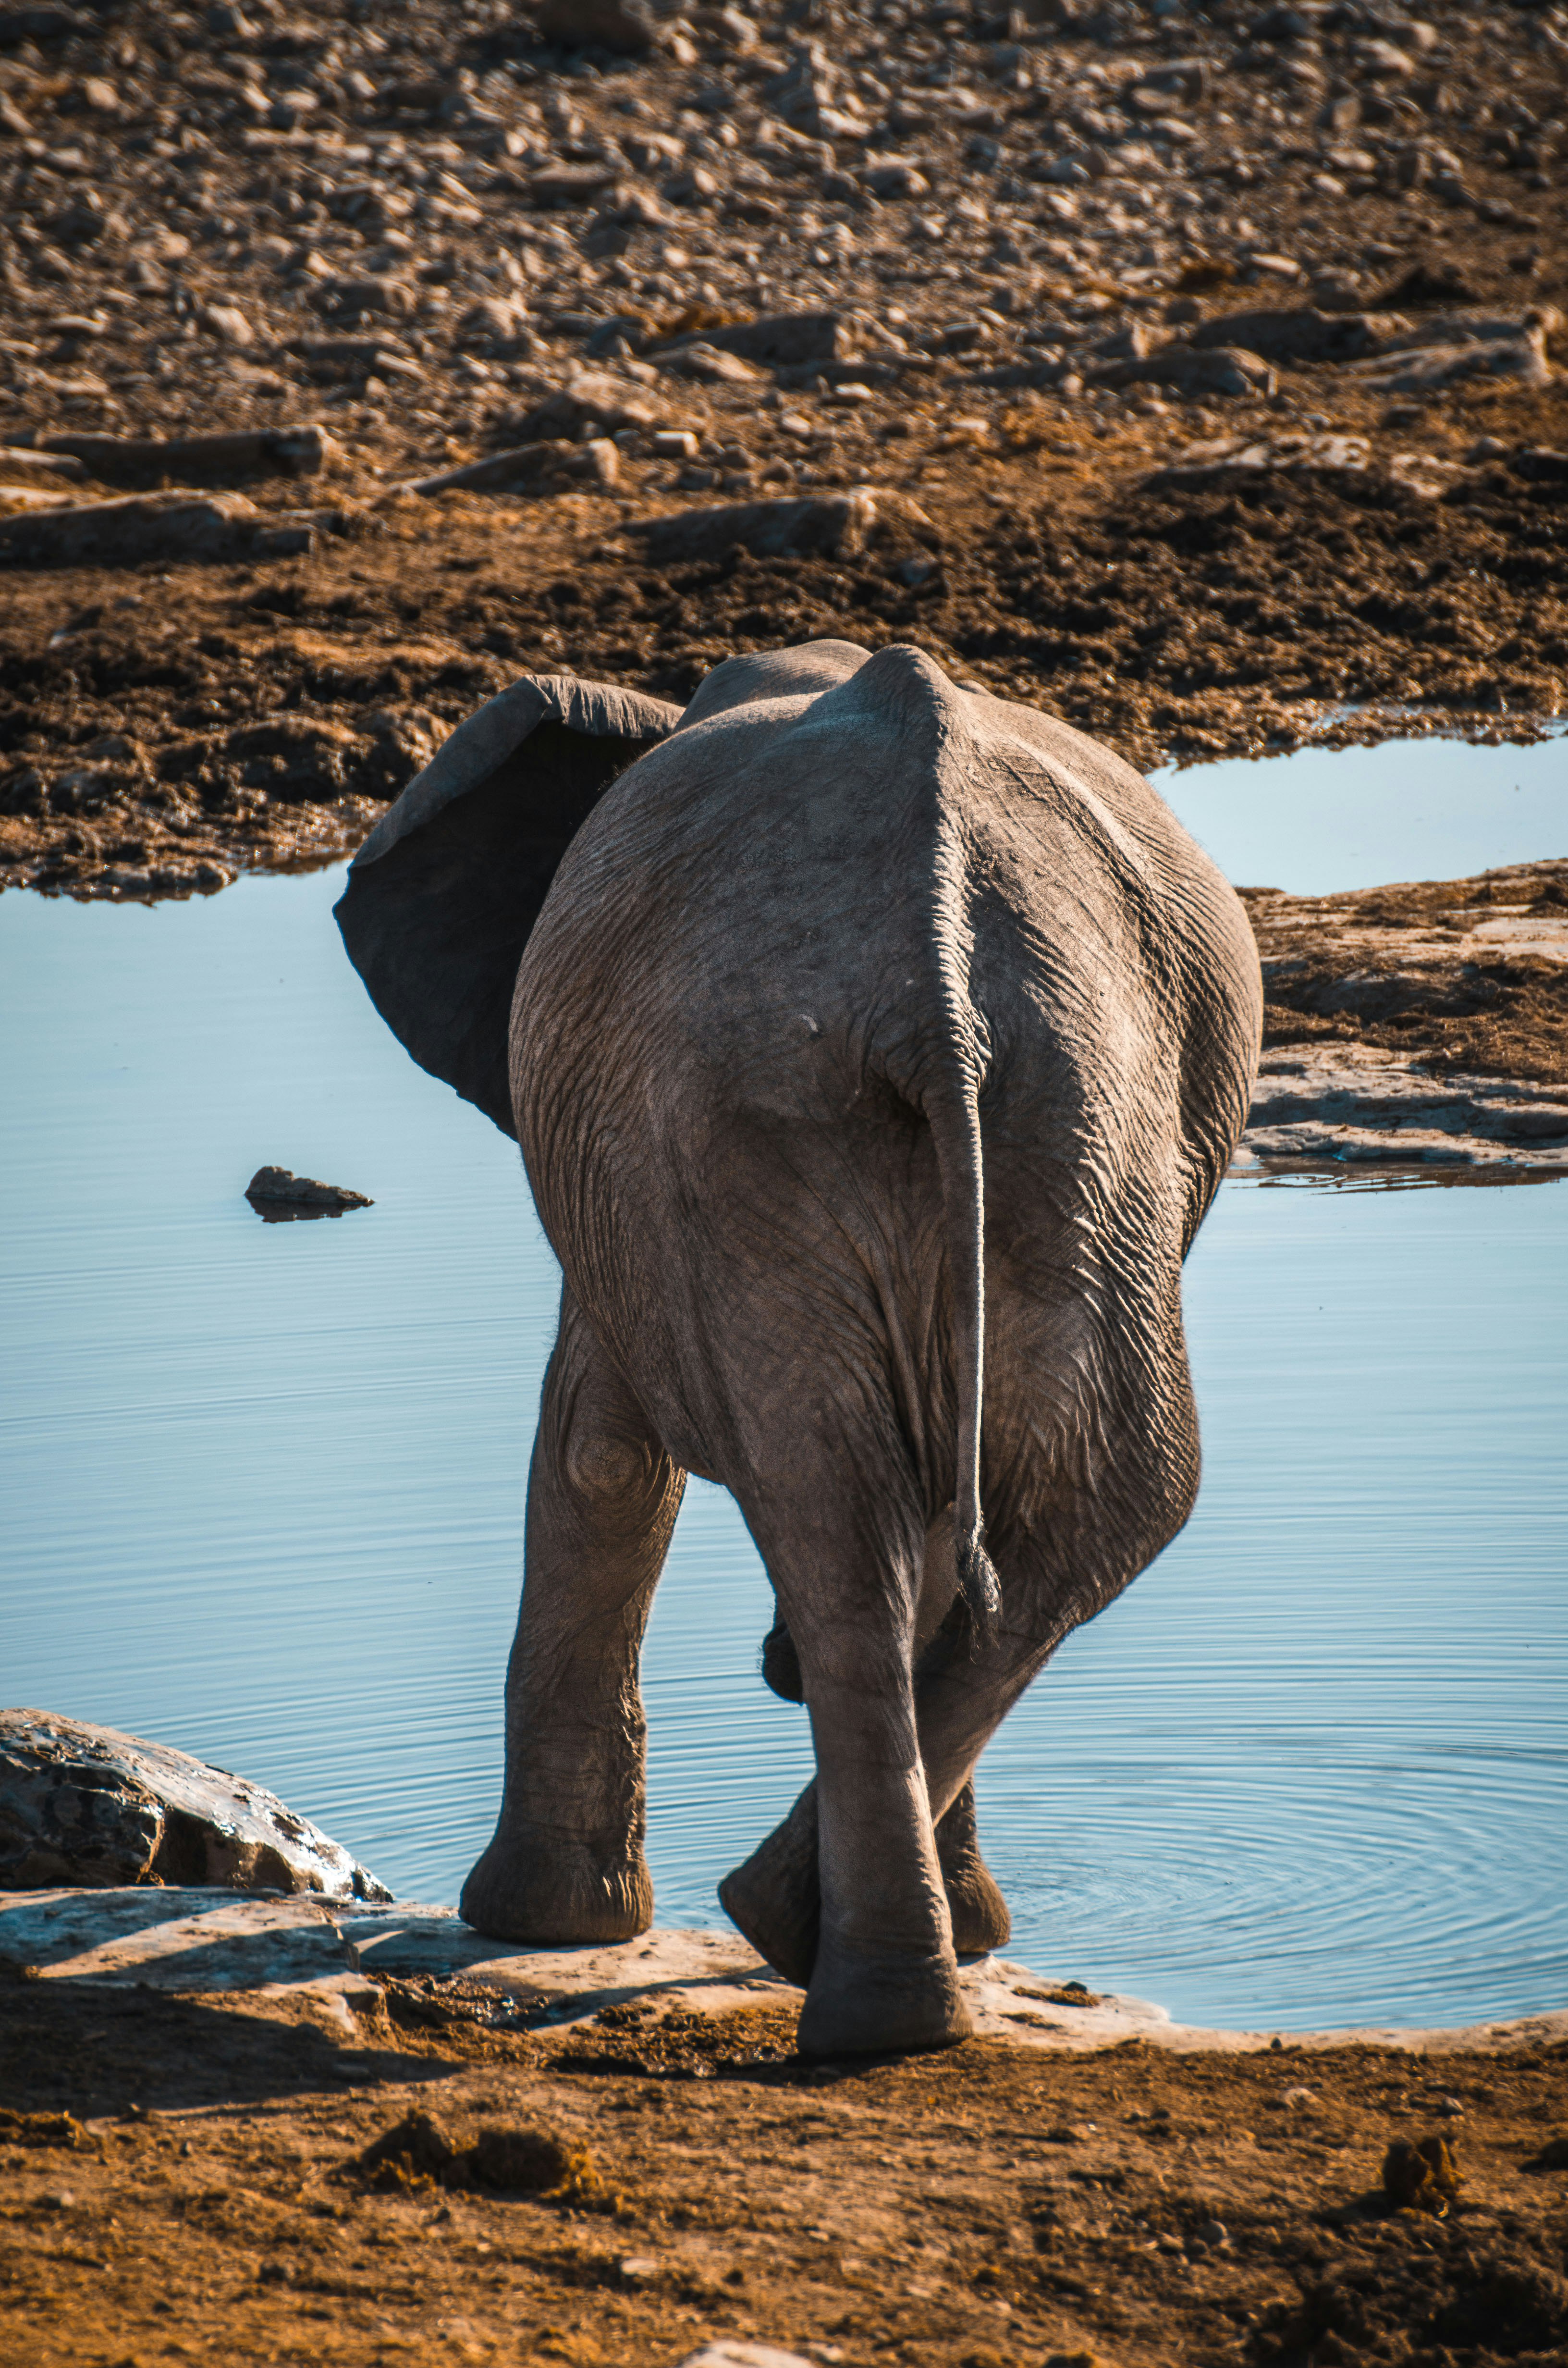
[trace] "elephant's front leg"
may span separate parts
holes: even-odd
[[[560,1332],[548,1371],[529,1478],[523,1598],[506,1683],[506,1786],[495,1836],[466,1882],[459,1912],[479,1930],[501,1939],[555,1943],[623,1941],[647,1929],[653,1918],[653,1891],[643,1858],[645,1725],[638,1680],[639,1650],[685,1485],[568,1290],[563,1292]]]

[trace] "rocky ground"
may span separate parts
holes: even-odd
[[[728,651],[823,633],[918,642],[958,675],[1054,707],[1141,761],[1439,727],[1528,734],[1564,698],[1568,401],[1553,364],[1568,267],[1557,156],[1568,111],[1568,18],[1555,6],[1397,13],[1334,0],[1276,7],[1047,0],[1005,14],[951,5],[589,6],[250,1],[194,11],[107,1],[0,11],[0,882],[121,896],[209,891],[241,868],[320,860],[351,844],[452,721],[520,669],[579,670],[680,697]],[[479,482],[408,492],[482,461]]]
[[[1059,2051],[1047,2033],[978,2038],[937,2057],[810,2066],[793,2055],[794,2001],[699,2012],[653,1984],[562,2030],[483,1980],[363,1977],[349,1996],[304,1988],[199,1992],[17,1976],[0,1998],[0,2353],[46,2368],[152,2368],[160,2362],[596,2363],[665,2368],[716,2338],[770,2341],[819,2362],[937,2368],[1560,2368],[1568,2355],[1568,2044],[1512,2034],[1415,2050],[1377,2044],[1169,2047],[1142,2037]],[[1070,2023],[1086,1998],[1051,1984],[1013,2021]]]

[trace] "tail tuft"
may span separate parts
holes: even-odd
[[[1001,1608],[1001,1591],[996,1572],[977,1531],[959,1543],[957,1557],[960,1588],[971,1620],[974,1652],[990,1647],[995,1641]]]

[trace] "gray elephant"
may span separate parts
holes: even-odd
[[[413,1055],[515,1135],[565,1282],[528,1484],[524,1595],[507,1676],[506,1792],[494,1839],[467,1880],[460,1912],[483,1932],[532,1943],[622,1941],[649,1926],[639,1649],[688,1472],[722,1483],[743,1509],[778,1600],[763,1674],[809,1708],[818,1776],[787,1820],[721,1888],[726,1910],[765,1959],[807,1989],[799,2044],[813,2055],[941,2046],[969,2030],[955,1958],[1004,1941],[1008,1914],[976,1844],[971,1774],[989,1736],[1063,1636],[1110,1601],[1183,1526],[1196,1496],[1199,1454],[1179,1301],[1181,1264],[1243,1128],[1260,1037],[1259,963],[1242,905],[1129,765],[1053,718],[953,682],[921,651],[824,641],[718,665],[686,709],[565,677],[525,678],[464,723],[365,842],[336,915],[374,1002]]]

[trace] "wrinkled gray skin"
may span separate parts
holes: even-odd
[[[638,1654],[687,1472],[725,1485],[742,1508],[778,1597],[764,1674],[809,1704],[818,1775],[790,1817],[721,1888],[726,1909],[766,1960],[807,1987],[800,2044],[816,2054],[943,2045],[968,2030],[954,1957],[1006,1940],[1008,1915],[976,1844],[971,1775],[990,1735],[1063,1636],[1110,1601],[1183,1526],[1198,1487],[1199,1445],[1180,1313],[1180,1266],[1243,1127],[1260,1034],[1259,964],[1241,904],[1146,783],[1114,756],[1052,718],[955,685],[922,653],[825,643],[725,663],[683,714],[553,678],[517,689],[549,712],[496,770],[491,746],[393,810],[360,857],[339,914],[353,957],[411,1050],[516,1130],[565,1287],[528,1485],[524,1597],[507,1678],[506,1793],[494,1839],[467,1881],[460,1912],[483,1932],[529,1943],[621,1941],[649,1926]],[[601,770],[637,758],[591,798],[521,926],[506,939],[504,818],[529,810],[552,731],[563,761],[599,734]],[[518,951],[509,1026],[510,1114],[498,1080],[500,998]],[[483,871],[485,914],[463,901]]]

